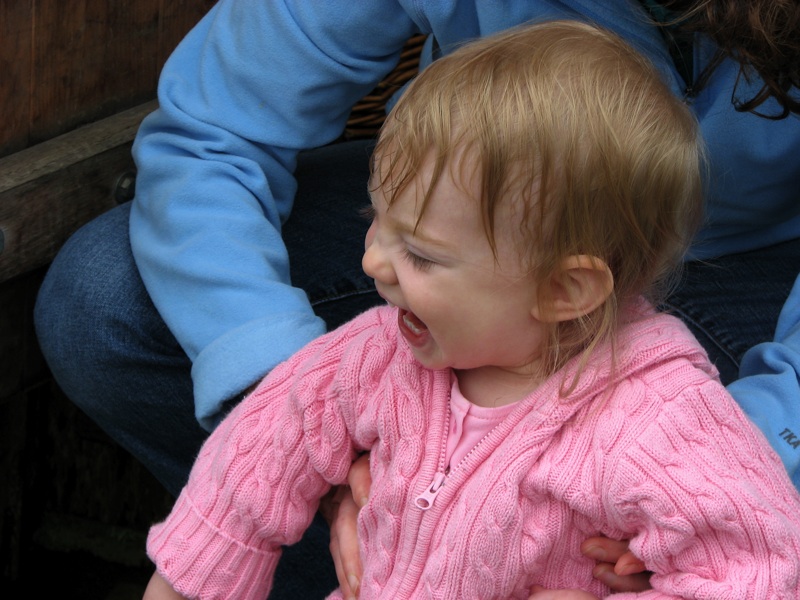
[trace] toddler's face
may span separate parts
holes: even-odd
[[[380,188],[372,194],[373,220],[366,237],[365,252],[362,262],[365,272],[373,278],[382,297],[397,308],[399,329],[417,359],[427,367],[435,369],[449,367],[459,370],[494,368],[530,376],[536,370],[543,333],[541,323],[532,316],[536,301],[536,287],[513,243],[512,226],[508,208],[501,206],[496,220],[497,262],[493,254],[480,217],[476,186],[457,186],[446,168],[416,230],[418,203],[431,176],[432,166],[428,160],[417,178],[401,193],[390,208]]]

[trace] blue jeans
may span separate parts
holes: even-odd
[[[158,314],[143,287],[131,255],[128,234],[129,205],[122,205],[86,225],[69,240],[52,264],[38,297],[35,320],[41,346],[53,374],[67,396],[153,473],[175,495],[182,487],[206,433],[194,420],[190,362]],[[366,223],[357,213],[367,202],[368,142],[350,142],[303,154],[297,169],[299,188],[293,213],[283,232],[290,253],[293,283],[306,290],[316,310],[332,328],[380,301],[360,267]],[[708,350],[726,382],[735,378],[742,353],[751,345],[771,338],[779,310],[800,268],[800,241],[710,262],[688,264],[685,278],[665,307],[683,317]],[[322,598],[336,586],[324,523],[318,518],[303,540],[284,554],[277,575],[272,598]]]
[[[686,264],[681,282],[662,307],[683,320],[702,344],[717,367],[723,383],[728,384],[738,377],[740,360],[747,349],[759,343],[772,340],[779,313],[800,271],[800,240],[793,240],[766,248],[707,261],[690,262]]]

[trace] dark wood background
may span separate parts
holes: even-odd
[[[140,119],[154,108],[156,83],[162,65],[177,43],[214,3],[210,0],[0,0],[0,287],[0,575],[5,592],[26,577],[35,576],[36,585],[59,589],[61,598],[77,597],[55,566],[41,563],[43,557],[74,551],[133,566],[144,564],[142,537],[147,525],[164,514],[171,500],[153,479],[65,399],[52,381],[38,349],[31,320],[34,300],[47,265],[67,237],[89,219],[115,205],[125,194],[118,182],[133,170],[129,148]],[[96,589],[82,592],[85,597],[105,597]],[[24,589],[33,594],[28,580]]]
[[[0,279],[0,585],[8,597],[34,597],[36,591],[61,598],[98,598],[116,600],[141,597],[140,580],[125,590],[121,584],[133,569],[148,576],[151,568],[144,553],[144,537],[149,525],[165,515],[173,501],[154,478],[72,405],[53,382],[38,347],[31,320],[35,298],[48,265],[66,239],[85,222],[132,196],[128,185],[135,173],[129,150],[140,120],[156,107],[155,92],[160,68],[182,37],[214,4],[213,0],[0,0]],[[373,136],[382,122],[385,100],[416,73],[423,37],[411,38],[397,68],[354,108],[343,139]]]
[[[3,127],[0,133],[0,156],[23,149],[153,98],[158,75],[165,60],[182,37],[214,3],[208,0],[0,0],[0,72],[4,74],[0,91],[0,112],[3,116]]]

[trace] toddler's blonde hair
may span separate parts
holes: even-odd
[[[619,306],[643,294],[657,302],[676,270],[702,214],[701,149],[698,125],[687,107],[671,93],[651,63],[614,34],[581,22],[556,21],[526,26],[475,41],[438,60],[422,72],[403,95],[385,122],[375,149],[372,186],[381,186],[389,203],[416,177],[424,160],[435,157],[432,180],[420,202],[419,219],[444,169],[452,169],[456,183],[477,176],[481,191],[479,203],[487,238],[496,252],[495,223],[498,206],[507,202],[519,223],[522,255],[539,283],[547,281],[569,255],[588,255],[604,262],[613,274],[614,290],[603,306],[579,319],[552,325],[544,353],[547,374],[551,374],[577,353],[585,351],[585,360],[599,341],[613,337]]]

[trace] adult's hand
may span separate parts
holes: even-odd
[[[594,577],[606,584],[615,592],[638,592],[650,589],[650,572],[646,571],[644,563],[633,555],[629,550],[627,541],[618,541],[599,536],[588,538],[581,546],[581,551],[584,555],[599,562],[593,569]],[[544,600],[549,597],[540,597]]]
[[[618,541],[599,536],[586,539],[581,546],[581,551],[585,556],[595,559],[598,563],[593,570],[593,576],[606,584],[615,592],[635,592],[644,591],[651,588],[649,581],[650,573],[645,570],[645,565],[628,550],[628,541]],[[533,586],[529,600],[596,600],[596,596],[581,590],[549,590],[539,586]]]
[[[354,462],[348,474],[348,486],[339,486],[321,503],[320,509],[330,526],[330,551],[333,558],[338,580],[344,597],[349,600],[357,598],[362,572],[357,532],[357,521],[358,511],[366,504],[371,484],[371,478],[369,468],[369,458],[366,453]]]

